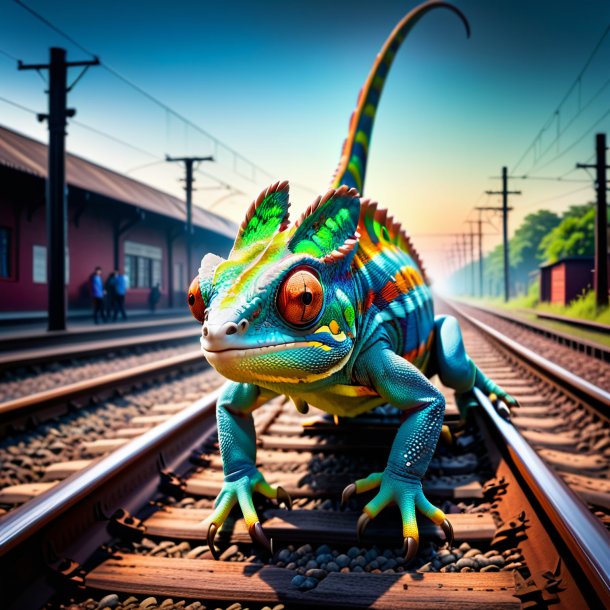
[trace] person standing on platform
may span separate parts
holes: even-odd
[[[125,308],[125,297],[127,289],[127,280],[123,272],[122,274],[117,270],[115,270],[114,275],[115,306],[114,313],[114,321],[116,321],[119,313],[121,314],[123,320],[127,319]]]
[[[115,284],[117,271],[112,271],[109,275],[104,285],[105,291],[105,312],[106,318],[109,322],[114,313],[115,314],[117,305]],[[116,315],[114,315],[114,319],[116,320]]]
[[[90,286],[93,308],[94,323],[99,324],[99,318],[101,315],[102,322],[106,322],[106,316],[104,310],[103,304],[104,290],[102,278],[102,269],[98,266],[90,277]]]

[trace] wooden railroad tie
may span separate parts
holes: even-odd
[[[352,512],[271,509],[264,512],[267,519],[263,524],[266,534],[277,542],[308,542],[314,544],[354,544],[356,540],[356,524],[360,513]],[[166,539],[206,540],[207,530],[201,524],[211,513],[212,509],[186,509],[169,508],[156,512],[145,521],[146,535]],[[496,525],[490,513],[461,514],[449,515],[456,540],[489,544],[496,533]],[[397,510],[388,510],[372,521],[366,531],[364,542],[402,546],[403,542],[400,517]],[[229,538],[231,543],[252,543],[244,519],[235,520],[232,527],[227,526],[219,532],[219,537]],[[441,529],[423,517],[419,524],[421,537],[445,539]]]
[[[331,573],[314,589],[303,593],[290,584],[295,572],[281,568],[259,564],[176,558],[166,558],[135,555],[120,555],[105,561],[86,575],[86,586],[92,589],[174,598],[204,599],[226,601],[238,599],[243,602],[267,604],[273,601],[309,607],[358,608],[366,607],[381,610],[400,610],[408,608],[425,608],[429,610],[492,608],[499,610],[518,610],[521,606],[519,599],[515,597],[514,578],[511,572],[465,573],[405,573],[401,574]]]

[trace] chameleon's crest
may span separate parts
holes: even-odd
[[[213,287],[213,279],[216,268],[226,260],[212,253],[207,253],[202,259],[198,272],[200,292],[205,304],[209,303],[211,298]]]
[[[252,202],[240,227],[232,250],[229,258],[234,259],[247,249],[254,245],[266,245],[276,233],[283,231],[289,226],[289,185],[287,180],[272,185],[262,192],[256,200]]]
[[[212,253],[207,253],[202,259],[198,272],[200,281],[208,281],[212,279],[216,268],[220,263],[224,262],[225,259]]]
[[[360,212],[360,201],[358,192],[354,189],[346,186],[342,186],[337,189],[331,189],[322,197],[318,197],[307,209],[295,224],[295,231],[288,244],[289,250],[296,254],[308,254],[325,262],[342,261],[346,263],[350,263],[355,252],[359,237],[357,229]]]
[[[384,242],[393,244],[403,251],[410,255],[414,262],[421,271],[422,277],[426,284],[430,283],[425,272],[421,259],[410,238],[400,223],[388,215],[388,211],[382,208],[378,208],[378,203],[364,198],[361,202],[361,213],[359,225],[361,234],[366,235],[367,239],[376,248],[384,248]]]

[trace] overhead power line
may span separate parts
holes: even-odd
[[[510,179],[520,180],[537,181],[555,181],[579,183],[589,182],[588,180],[574,179],[565,179],[561,176],[551,177],[536,176],[520,175],[522,176],[516,175],[518,176],[509,176]]]
[[[589,182],[589,185],[581,187],[577,189],[567,192],[542,199],[536,201],[520,207],[521,210],[526,210],[544,203],[546,203],[560,199],[582,192],[586,190],[591,190],[591,185]]]
[[[211,140],[215,148],[214,153],[218,156],[218,149],[221,148],[233,157],[233,170],[243,178],[251,181],[255,181],[256,172],[262,173],[268,177],[273,178],[272,174],[217,138],[207,131],[138,85],[100,59],[100,66],[112,75],[162,109],[205,137]],[[22,0],[14,0],[15,3],[79,49],[93,57],[98,57],[93,52],[28,5]],[[249,166],[253,170],[250,176],[236,170],[238,161]]]
[[[18,58],[10,53],[2,49],[0,49],[0,53],[9,59],[16,62],[18,61]]]
[[[118,144],[126,147],[150,158],[155,161],[130,168],[122,173],[128,174],[134,171],[162,163],[166,163],[165,157],[158,155],[97,128],[72,118],[71,124],[91,132],[108,139]],[[216,182],[220,188],[226,189],[231,191],[233,195],[241,195],[246,196],[246,193],[234,186],[211,174],[200,169],[196,172]],[[0,95],[0,101],[30,114],[37,116],[39,113],[35,110],[24,105],[4,97]],[[213,207],[214,203],[208,207]]]
[[[548,160],[537,168],[539,170],[544,169],[557,160],[562,157],[568,152],[573,149],[585,139],[589,134],[595,130],[604,119],[610,115],[610,108],[608,108],[599,119],[598,119],[583,133],[574,141],[567,147],[550,159]]]
[[[573,123],[575,119],[583,113],[590,105],[606,88],[610,83],[610,78],[593,94],[585,104],[582,104],[581,98],[582,92],[582,79],[599,51],[603,43],[610,32],[610,24],[608,24],[602,34],[586,61],[584,65],[572,83],[555,109],[534,138],[532,142],[526,149],[519,159],[512,168],[511,173],[515,173],[517,169],[525,159],[530,152],[536,153],[537,147],[541,146],[542,141],[542,137],[555,123],[556,129],[556,136],[542,153],[538,155],[529,171],[531,171],[537,164],[550,150],[553,146],[565,132]],[[561,129],[561,111],[563,106],[575,91],[578,91],[578,109],[576,113],[565,126]]]

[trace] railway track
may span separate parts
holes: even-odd
[[[610,362],[610,347],[592,339],[581,337],[520,317],[516,317],[507,312],[470,302],[459,302],[462,311],[480,312],[504,321],[553,341],[560,345],[606,363]],[[610,328],[606,325],[593,322],[530,310],[530,313],[534,313],[539,319],[568,324],[576,329],[607,334]]]
[[[107,397],[118,391],[125,392],[135,386],[179,372],[185,372],[204,369],[206,365],[197,349],[186,349],[181,353],[166,357],[160,357],[145,363],[93,376],[81,375],[84,379],[0,402],[0,431],[4,432],[25,427],[30,427],[51,418],[88,404],[92,401]]]
[[[602,389],[547,360],[477,319],[461,306],[448,303],[449,310],[460,318],[469,352],[485,373],[518,398],[521,405],[513,414],[512,422],[545,460],[584,501],[588,503],[606,524],[610,526],[610,435],[609,422],[610,394]]]
[[[0,336],[0,371],[6,371],[22,367],[29,367],[65,361],[131,349],[136,345],[140,348],[148,346],[156,346],[185,341],[194,337],[192,317],[186,318],[181,316],[158,321],[151,321],[128,324],[119,324],[114,327],[95,327],[84,330],[47,332],[43,334],[36,332]],[[164,330],[158,332],[154,331],[160,327]]]
[[[355,539],[355,524],[365,498],[352,498],[344,512],[339,510],[340,492],[346,484],[383,464],[398,421],[397,413],[387,409],[336,425],[320,415],[303,418],[278,399],[255,412],[259,443],[258,460],[269,481],[280,483],[293,495],[294,506],[291,512],[264,504],[258,506],[267,534],[275,540],[273,557],[252,547],[244,522],[237,517],[217,535],[221,562],[214,561],[200,523],[208,515],[223,480],[214,435],[215,391],[77,472],[64,471],[65,479],[0,520],[0,565],[9,587],[5,597],[15,607],[38,607],[50,598],[48,607],[103,608],[102,601],[110,607],[186,607],[195,600],[237,609],[239,602],[253,608],[282,604],[286,607],[464,608],[591,607],[609,604],[608,536],[601,524],[538,456],[512,425],[503,421],[484,395],[468,424],[461,424],[449,393],[446,422],[454,432],[454,444],[438,448],[425,482],[425,490],[449,513],[456,533],[456,546],[446,549],[439,530],[422,521],[420,552],[412,566],[406,566],[397,549],[401,544],[399,515],[388,510],[372,523],[362,541]],[[513,421],[528,433],[525,417],[547,419],[547,413],[533,403],[529,378],[508,379],[509,366],[478,342],[468,347],[477,361],[523,402]],[[465,327],[467,346],[481,333]],[[554,398],[545,394],[544,407]]]

